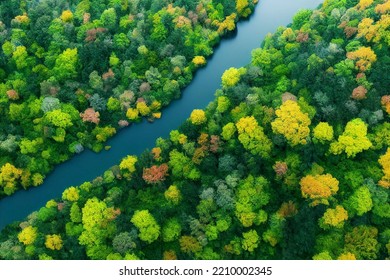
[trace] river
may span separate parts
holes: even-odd
[[[316,8],[323,0],[260,0],[253,15],[247,20],[237,23],[237,31],[234,35],[222,40],[220,44],[215,50],[213,56],[209,58],[207,66],[198,70],[192,82],[182,93],[182,97],[172,102],[168,107],[163,110],[162,118],[152,123],[145,121],[133,125],[118,132],[107,144],[112,147],[109,151],[103,151],[97,154],[91,151],[87,150],[55,168],[53,172],[49,174],[41,186],[27,190],[22,190],[9,197],[0,200],[0,230],[14,221],[23,219],[30,213],[45,205],[48,200],[60,197],[63,191],[70,186],[76,186],[86,181],[90,181],[100,175],[112,166],[119,163],[122,158],[129,154],[137,155],[148,148],[153,148],[157,137],[168,137],[171,130],[175,129],[188,118],[193,109],[205,108],[209,102],[213,100],[215,91],[220,87],[220,78],[224,71],[231,67],[241,67],[246,65],[250,62],[252,50],[259,47],[266,34],[275,31],[278,26],[290,23],[294,14],[301,8]]]

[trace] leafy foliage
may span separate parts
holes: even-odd
[[[262,47],[253,51],[250,66],[226,71],[215,99],[205,110],[199,110],[165,139],[159,138],[154,148],[136,156],[128,156],[95,180],[65,190],[61,199],[51,201],[21,222],[9,226],[0,234],[0,259],[314,259],[339,260],[350,259],[386,259],[390,258],[389,119],[389,81],[388,26],[389,2],[370,0],[354,1],[328,0],[317,11],[303,10],[298,13],[289,27],[281,27],[265,38]],[[124,126],[130,122],[159,112],[160,106],[166,105],[191,76],[193,69],[202,65],[217,38],[232,27],[236,15],[244,16],[256,1],[214,1],[185,2],[138,1],[122,9],[83,0],[75,7],[65,7],[64,19],[53,19],[46,22],[50,33],[67,38],[64,22],[77,25],[74,35],[83,47],[78,47],[76,69],[84,69],[87,61],[93,62],[85,48],[96,51],[96,56],[109,58],[105,62],[81,71],[71,79],[87,82],[81,86],[58,80],[52,73],[58,58],[70,47],[67,43],[42,61],[37,56],[57,48],[49,48],[42,39],[42,50],[37,47],[34,56],[44,67],[39,67],[41,97],[25,103],[28,94],[27,83],[21,78],[34,66],[33,53],[26,47],[27,54],[20,48],[13,59],[17,40],[25,40],[15,35],[2,43],[5,61],[17,60],[20,75],[11,76],[13,83],[0,75],[0,106],[13,124],[34,123],[34,138],[8,129],[6,135],[0,137],[1,167],[0,184],[15,189],[15,183],[28,186],[42,176],[38,167],[46,165],[63,143],[91,144],[74,137],[80,126],[100,143],[117,131],[107,119],[109,115]],[[80,116],[88,107],[99,113],[100,123],[82,121]],[[21,29],[36,21],[33,14],[16,18]],[[117,48],[112,49],[104,44],[112,34]],[[20,150],[23,160],[13,161],[12,153]],[[31,159],[43,150],[42,160]],[[181,51],[176,50],[173,41],[180,45]]]

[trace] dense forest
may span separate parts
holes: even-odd
[[[141,1],[115,0],[43,0],[8,0],[0,2],[0,113],[2,117],[0,121],[0,197],[13,194],[17,189],[40,185],[53,167],[87,148],[97,152],[109,147],[105,145],[106,140],[115,134],[117,130],[145,118],[151,121],[161,117],[161,108],[180,96],[181,89],[189,84],[196,69],[205,65],[222,36],[234,30],[238,19],[248,17],[252,12],[258,0],[198,0],[194,1],[150,0]]]
[[[302,10],[295,15],[290,26],[278,28],[275,33],[266,37],[260,48],[253,50],[251,64],[239,69],[230,68],[223,74],[216,98],[205,110],[196,109],[181,127],[171,132],[169,139],[158,138],[155,147],[138,156],[130,155],[96,179],[65,190],[61,198],[47,202],[46,206],[31,214],[23,222],[16,222],[4,229],[0,236],[0,258],[9,259],[268,259],[362,260],[390,258],[390,76],[388,72],[390,68],[390,0],[327,0],[316,10]]]

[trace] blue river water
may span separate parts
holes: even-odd
[[[222,40],[220,44],[215,50],[213,56],[209,58],[207,66],[197,71],[191,84],[183,90],[181,98],[172,102],[162,113],[162,118],[152,123],[145,121],[133,125],[118,132],[107,144],[112,147],[109,151],[103,151],[97,154],[91,151],[87,150],[55,168],[53,172],[49,174],[42,185],[38,187],[19,191],[10,197],[6,197],[0,201],[0,230],[10,223],[24,218],[30,213],[45,205],[48,200],[60,197],[63,191],[70,186],[76,186],[86,181],[90,181],[100,175],[111,166],[118,164],[123,157],[130,154],[138,155],[147,148],[153,148],[157,137],[168,137],[171,130],[175,129],[188,118],[193,109],[205,108],[209,102],[213,100],[215,91],[220,87],[220,78],[224,71],[231,67],[241,67],[246,65],[250,62],[252,50],[259,47],[266,34],[275,31],[279,25],[286,25],[290,23],[294,14],[299,10],[305,8],[315,9],[323,0],[260,0],[253,15],[247,20],[239,22],[237,26],[237,31],[234,35]]]

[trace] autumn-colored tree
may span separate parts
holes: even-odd
[[[247,17],[250,13],[250,9],[248,7],[249,3],[248,0],[236,0],[236,7],[237,11],[240,16]]]
[[[125,177],[129,179],[131,178],[131,174],[135,172],[135,165],[137,161],[137,157],[135,156],[128,156],[124,158],[119,165],[119,167]]]
[[[0,185],[3,189],[5,194],[10,195],[14,192],[16,191],[16,185],[17,181],[21,176],[23,172],[22,169],[17,168],[13,165],[9,163],[5,163],[0,169]]]
[[[332,141],[334,136],[334,132],[333,127],[326,122],[320,122],[313,130],[313,137],[321,143],[325,143],[328,141]]]
[[[151,152],[153,156],[153,157],[156,161],[160,161],[162,159],[161,155],[162,149],[160,147],[156,147],[152,149]]]
[[[204,111],[200,109],[196,109],[194,110],[193,110],[190,116],[190,120],[192,124],[196,125],[200,125],[206,122],[207,120],[207,119],[206,115]]]
[[[374,22],[371,18],[366,18],[362,19],[358,26],[358,37],[363,37],[369,42],[374,39],[377,35],[378,31],[378,25],[373,25],[373,21]]]
[[[342,135],[339,136],[337,141],[332,143],[330,147],[330,152],[336,155],[345,152],[347,155],[347,157],[355,157],[359,153],[365,150],[367,150],[373,145],[370,141],[367,136],[367,126],[361,119],[357,118],[352,120],[348,122]]]
[[[143,241],[148,242],[146,243],[151,243],[157,240],[160,234],[160,227],[154,218],[149,212],[148,210],[137,210],[134,214],[131,219],[131,222],[138,228],[139,232],[138,237]]]
[[[222,34],[226,32],[226,31],[230,31],[234,30],[236,26],[235,21],[237,17],[238,16],[234,13],[232,13],[232,14],[226,17],[222,22],[215,21],[212,23],[218,26],[218,28],[217,32],[220,34]],[[249,11],[250,13],[250,8]]]
[[[210,139],[210,143],[209,148],[210,152],[215,153],[217,153],[220,147],[221,143],[220,137],[217,135],[211,135]]]
[[[347,253],[343,253],[336,259],[341,260],[356,260],[356,259],[355,255],[349,252],[345,252]]]
[[[29,245],[33,244],[36,239],[38,235],[38,232],[36,227],[28,226],[29,227],[25,227],[18,235],[18,240],[24,244],[25,245]]]
[[[236,127],[239,135],[238,138],[242,145],[249,151],[254,155],[258,155],[264,158],[268,158],[272,147],[272,143],[267,137],[264,133],[263,128],[259,126],[256,120],[253,116],[248,117],[243,117],[236,123]]]
[[[163,256],[163,260],[177,260],[177,256],[175,251],[171,250],[167,250],[169,251],[164,251]]]
[[[139,118],[139,113],[138,109],[129,108],[127,111],[126,116],[129,120],[135,120]]]
[[[355,51],[349,52],[347,54],[347,58],[351,59],[356,61],[356,67],[362,72],[364,72],[370,70],[372,64],[376,61],[377,57],[374,51],[369,47],[361,47]]]
[[[351,253],[355,255],[357,260],[369,260],[376,259],[379,251],[380,245],[377,239],[378,233],[378,229],[374,227],[363,225],[352,228],[352,231],[348,232],[345,236],[345,247],[346,251]]]
[[[240,80],[241,75],[246,72],[242,69],[244,68],[239,69],[232,67],[225,71],[222,76],[222,86],[226,88],[235,86]]]
[[[381,102],[382,106],[383,106],[385,111],[390,115],[390,95],[384,95],[383,97],[382,95]]]
[[[185,253],[195,253],[199,252],[202,248],[201,244],[199,242],[195,237],[186,235],[183,235],[179,240],[181,251]]]
[[[390,148],[388,148],[386,153],[380,157],[378,161],[379,163],[382,167],[384,175],[378,183],[378,185],[388,189],[390,188]]]
[[[343,206],[337,205],[334,209],[330,208],[327,209],[323,216],[320,220],[319,223],[321,228],[327,229],[331,227],[340,228],[342,228],[344,224],[344,221],[348,220],[348,213],[344,208]]]
[[[206,59],[202,56],[195,56],[192,61],[196,66],[202,66],[206,64],[207,63]]]
[[[295,146],[299,144],[305,144],[307,143],[306,139],[309,135],[310,131],[309,126],[311,122],[308,114],[302,112],[298,104],[293,101],[289,100],[282,104],[281,106],[275,113],[277,117],[271,124],[273,132],[278,134],[282,134],[287,140],[291,146]]]
[[[62,195],[62,199],[65,200],[73,202],[78,200],[80,196],[79,193],[79,189],[78,189],[74,187],[69,187],[64,191]]]
[[[291,217],[295,216],[298,212],[297,206],[293,201],[289,201],[287,202],[283,202],[277,213],[282,217],[285,218]]]
[[[176,205],[180,202],[182,198],[181,193],[179,189],[176,185],[172,185],[164,192],[164,196],[167,200],[175,205]]]
[[[379,4],[375,7],[375,12],[380,14],[384,14],[390,11],[390,2],[388,1],[383,2],[385,3]]]
[[[54,235],[46,235],[46,239],[45,244],[46,248],[50,249],[51,250],[59,250],[62,248],[63,244],[63,242],[61,236],[56,234],[52,234]]]
[[[137,102],[136,109],[142,116],[146,116],[150,114],[151,110],[150,109],[147,105],[146,102]]]
[[[25,27],[30,23],[30,19],[26,13],[24,13],[21,15],[16,16],[14,20]]]
[[[71,22],[73,19],[73,13],[69,10],[64,10],[61,15],[61,17],[60,17],[63,22]]]
[[[351,97],[356,100],[361,100],[366,98],[367,90],[367,89],[362,86],[359,86],[357,87],[353,90],[352,95]]]
[[[375,1],[371,0],[360,0],[358,4],[356,6],[357,9],[361,11],[364,10],[371,5],[373,5],[371,4]]]
[[[286,174],[288,170],[288,166],[286,162],[277,161],[273,166],[273,168],[275,172],[278,177],[282,177],[282,176],[286,175]]]
[[[89,122],[97,124],[99,124],[100,120],[100,113],[95,111],[93,108],[88,108],[83,112],[85,113],[80,113],[80,116],[84,122]]]
[[[304,198],[308,198],[312,201],[311,205],[315,206],[319,204],[329,204],[328,199],[337,192],[339,188],[339,184],[338,180],[334,178],[331,174],[326,174],[324,175],[308,175],[302,178],[300,182],[302,195]]]
[[[165,163],[159,166],[155,165],[149,168],[144,168],[142,177],[145,181],[146,182],[150,184],[154,184],[159,183],[165,180],[165,178],[167,175],[168,169],[168,165]]]
[[[8,90],[6,93],[9,99],[12,100],[18,100],[19,98],[19,93],[18,95],[17,91],[13,90]]]

